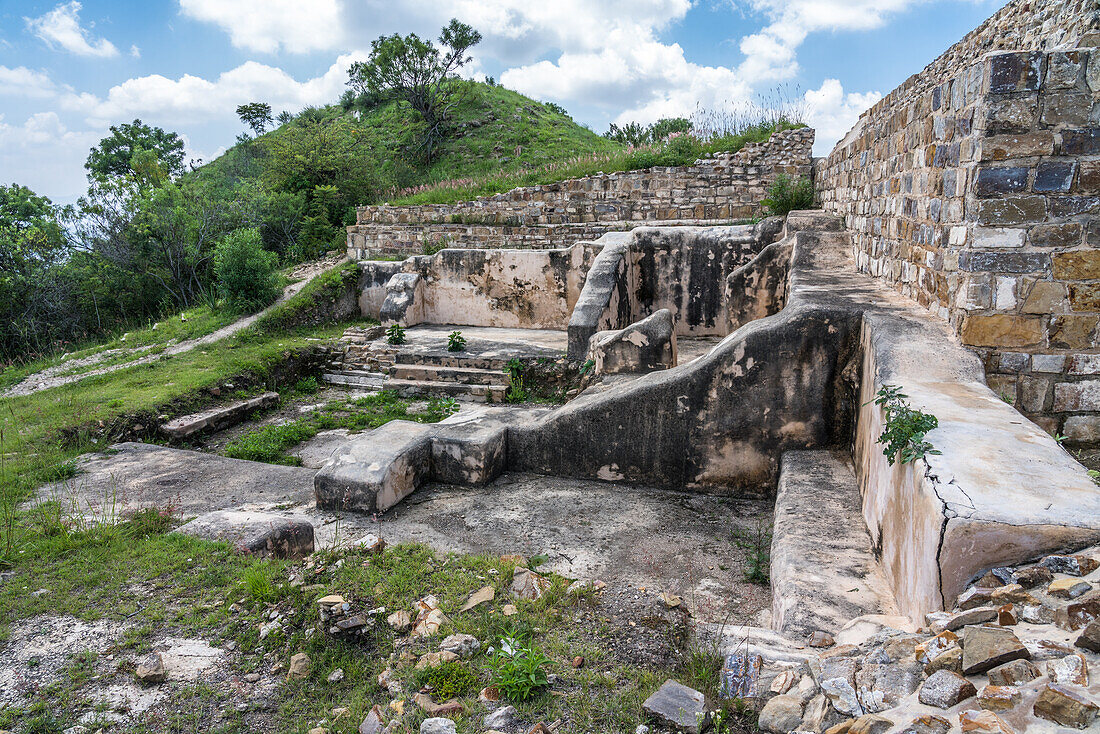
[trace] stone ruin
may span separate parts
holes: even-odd
[[[362,207],[348,235],[349,256],[361,262],[361,312],[410,330],[456,328],[485,342],[467,361],[436,348],[395,349],[360,333],[329,379],[406,391],[487,396],[505,358],[543,356],[564,340],[568,358],[595,368],[595,384],[555,410],[519,418],[491,412],[437,426],[391,423],[347,447],[316,474],[318,506],[364,512],[385,511],[428,480],[478,486],[512,470],[775,500],[772,630],[739,631],[725,670],[730,692],[767,701],[760,723],[768,730],[861,731],[1014,731],[1097,726],[1100,594],[1094,588],[1100,540],[1100,488],[1063,447],[1092,448],[1100,439],[1100,13],[1095,0],[1016,0],[866,112],[826,159],[810,160],[811,129],[785,131],[735,154],[680,169],[655,169],[537,186],[450,206]],[[887,386],[899,387],[913,405],[938,417],[932,452],[911,463],[893,462],[878,442],[886,418],[874,397]],[[750,215],[775,174],[811,172],[822,209],[741,226],[728,221]],[[412,253],[433,242],[447,248],[399,262],[369,261],[371,254]],[[502,346],[505,330],[526,335]]]

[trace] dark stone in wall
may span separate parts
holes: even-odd
[[[990,60],[991,79],[990,86],[990,91],[995,94],[1004,94],[1038,89],[1041,76],[1042,53],[1036,52],[1008,52],[995,55]]]
[[[1100,155],[1100,128],[1064,130],[1062,134],[1062,153],[1069,155]]]
[[[1050,268],[1050,256],[1044,253],[1022,253],[969,251],[959,254],[959,266],[960,270],[971,272],[1020,273],[1044,272]]]
[[[976,183],[976,192],[978,196],[985,197],[996,196],[1001,194],[1022,192],[1027,188],[1029,169],[1025,167],[1001,167],[999,168],[983,168],[979,170]]]
[[[1069,193],[1076,169],[1076,161],[1048,161],[1040,162],[1037,168],[1033,188],[1035,192],[1054,193]]]

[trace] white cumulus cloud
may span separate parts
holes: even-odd
[[[809,90],[805,94],[807,124],[816,129],[815,146],[815,155],[826,155],[833,147],[855,124],[860,114],[882,98],[882,94],[876,91],[861,93],[845,93],[841,82],[836,79],[826,79],[817,90]]]
[[[75,131],[67,128],[54,111],[31,114],[22,124],[9,124],[0,115],[0,156],[5,162],[5,169],[17,174],[17,182],[62,203],[70,203],[83,193],[87,183],[82,165],[89,150],[103,135],[102,131],[91,130]]]
[[[52,97],[56,92],[55,86],[46,71],[33,70],[23,66],[12,68],[0,65],[0,94],[34,98],[43,98]]]
[[[337,0],[180,0],[181,13],[193,19],[214,24],[229,34],[231,42],[236,47],[258,52],[273,53],[282,49],[294,53],[302,53],[339,47],[343,38],[343,19]]]
[[[118,50],[109,40],[102,38],[95,39],[89,31],[80,25],[79,14],[82,4],[75,1],[59,5],[52,10],[37,18],[24,18],[28,30],[53,48],[59,48],[77,55],[99,57],[113,57],[118,55]]]

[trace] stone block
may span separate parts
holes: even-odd
[[[1029,167],[985,167],[979,169],[975,185],[976,194],[980,197],[990,197],[1025,191],[1028,185]]]
[[[308,520],[288,517],[274,513],[251,511],[226,511],[207,512],[177,528],[174,532],[207,540],[230,543],[238,552],[264,557],[287,559],[303,558],[314,552],[314,528]]]
[[[1074,160],[1044,160],[1037,166],[1033,188],[1034,192],[1051,193],[1069,193],[1072,185],[1078,162]]]
[[[1054,152],[1055,138],[1053,133],[1049,131],[1032,132],[997,135],[982,139],[980,145],[980,161],[1000,161],[1009,159],[1052,155]]]
[[[1021,376],[1019,383],[1017,401],[1018,407],[1028,413],[1040,413],[1047,409],[1050,399],[1052,377]]]
[[[1069,357],[1069,364],[1066,373],[1073,375],[1087,375],[1100,374],[1100,354],[1076,354]]]
[[[590,338],[587,358],[594,361],[596,374],[644,373],[671,368],[676,365],[677,354],[675,329],[672,314],[668,309],[660,309],[651,315],[621,330],[598,332]]]
[[[1027,317],[1007,314],[979,315],[966,315],[962,325],[961,336],[963,343],[972,346],[1005,347],[1017,347],[1034,346],[1042,343],[1044,334],[1042,319],[1037,317]]]
[[[1100,155],[1100,128],[1083,128],[1081,129],[1067,129],[1062,132],[1062,154],[1067,155]]]
[[[222,406],[218,406],[202,412],[173,419],[161,426],[162,432],[174,439],[182,439],[204,431],[220,430],[236,424],[253,412],[271,407],[278,403],[279,395],[274,392],[266,392],[256,397]]]
[[[1100,284],[1094,283],[1069,283],[1069,305],[1076,311],[1100,311]]]
[[[1028,239],[1030,244],[1037,247],[1060,248],[1076,247],[1082,243],[1084,230],[1081,224],[1077,222],[1040,224],[1031,228],[1028,233]]]
[[[1063,283],[1056,281],[1040,281],[1035,282],[1023,303],[1021,311],[1026,314],[1039,314],[1068,313],[1067,286]]]
[[[1048,332],[1051,346],[1058,349],[1089,349],[1095,347],[1095,334],[1098,321],[1098,316],[1078,314],[1051,316]]]
[[[975,227],[972,236],[973,247],[978,249],[989,248],[1011,248],[1022,247],[1025,241],[1026,229],[996,228]]]
[[[1066,418],[1062,432],[1068,442],[1079,443],[1093,444],[1100,443],[1100,415],[1080,415]]]
[[[1043,56],[1042,52],[1016,51],[991,54],[987,59],[989,84],[989,91],[993,94],[1007,94],[1038,89],[1040,84],[1041,65]]]
[[[503,472],[505,464],[507,427],[505,423],[488,416],[475,414],[471,416],[463,414],[448,419],[439,425],[440,429],[432,438],[432,480],[451,484],[469,486],[481,486],[493,480]]]
[[[1048,211],[1051,218],[1066,218],[1089,213],[1100,213],[1100,196],[1056,196],[1050,198],[1048,204]]]
[[[1066,52],[1051,52],[1047,59],[1047,70],[1043,88],[1047,89],[1051,88],[1055,89],[1070,88],[1075,86],[1088,60],[1088,53],[1079,51],[1070,51]]]
[[[1073,252],[1058,253],[1051,256],[1054,277],[1058,279],[1071,280],[1091,280],[1100,279],[1100,250],[1085,250]]]
[[[1032,354],[1032,371],[1036,372],[1057,374],[1062,372],[1065,366],[1066,360],[1066,355],[1058,354]]]
[[[398,420],[389,422],[354,441],[330,459],[315,477],[315,492],[318,508],[325,510],[350,511],[368,513],[385,511],[416,489],[429,473],[432,461],[431,436],[434,426]]]
[[[642,708],[647,714],[663,724],[672,728],[694,734],[706,729],[710,722],[704,695],[673,680],[668,680],[642,704]]]
[[[1053,409],[1056,412],[1083,412],[1100,411],[1100,380],[1093,379],[1069,383],[1059,383],[1055,385]]]
[[[986,134],[991,135],[998,135],[1008,133],[1025,133],[1031,131],[1036,125],[1038,118],[1038,104],[1035,94],[1017,97],[1005,98],[990,98],[986,110]]]
[[[1031,195],[1033,196],[1016,196],[999,199],[987,199],[979,202],[978,219],[978,224],[995,226],[1020,224],[1041,221],[1045,219],[1047,214],[1047,199],[1043,196]]]
[[[967,272],[994,273],[1013,273],[1017,274],[1046,272],[1050,266],[1050,255],[1042,253],[993,252],[968,251],[960,253],[958,266],[960,270]]]
[[[1093,100],[1091,95],[1071,92],[1044,93],[1041,105],[1042,109],[1040,120],[1042,124],[1050,126],[1068,126],[1083,127],[1089,124]]]
[[[1091,194],[1100,193],[1100,159],[1082,160],[1078,162],[1079,174],[1077,184],[1077,192],[1084,194]]]

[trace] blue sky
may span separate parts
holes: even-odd
[[[381,34],[413,31],[433,37],[450,17],[459,17],[484,33],[469,74],[490,76],[532,97],[564,105],[577,120],[602,133],[610,123],[691,114],[697,107],[742,109],[781,86],[785,97],[801,103],[818,132],[817,154],[825,154],[865,109],[1006,3],[1002,0],[629,0],[532,2],[528,0],[89,0],[77,1],[0,0],[0,183],[19,182],[66,204],[85,191],[83,159],[111,124],[136,118],[181,133],[191,156],[208,160],[232,143],[243,127],[233,112],[238,103],[268,101],[276,111],[335,101],[343,90],[348,64],[364,57],[371,40]]]

